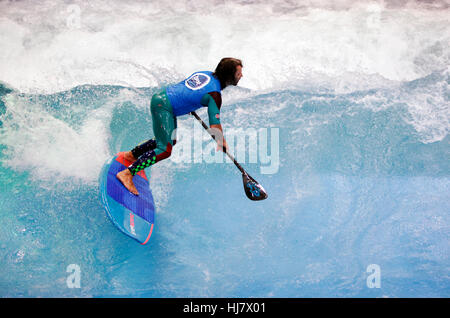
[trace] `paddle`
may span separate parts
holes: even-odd
[[[241,171],[243,180],[244,189],[246,194],[249,199],[254,201],[263,200],[267,198],[268,196],[263,187],[247,173],[231,154],[230,155],[224,146],[224,151],[233,162],[240,171]],[[211,133],[208,127],[194,111],[190,113],[201,123],[203,127],[211,136],[215,141],[215,136]]]

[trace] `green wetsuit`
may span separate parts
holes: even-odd
[[[177,119],[173,112],[172,106],[170,102],[165,89],[153,95],[151,101],[151,110],[153,125],[153,130],[155,138],[140,144],[130,151],[137,160],[128,168],[133,176],[141,170],[169,157],[176,142],[176,137]],[[220,124],[220,107],[221,99],[219,93],[219,98],[213,94],[205,94],[201,100],[201,104],[208,107],[208,115],[210,125]]]

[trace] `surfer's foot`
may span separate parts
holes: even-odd
[[[129,152],[124,152],[124,158],[132,163],[134,163],[136,161],[136,157],[135,159],[131,151],[127,151]]]
[[[129,169],[126,169],[116,174],[116,176],[127,189],[132,193],[136,195],[139,195],[139,193],[136,188],[133,182],[133,177]]]

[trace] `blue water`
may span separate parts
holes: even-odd
[[[20,3],[0,5],[10,14],[4,25],[17,31],[18,43],[10,36],[10,45],[2,45],[0,88],[0,297],[450,297],[450,167],[448,50],[443,41],[449,34],[438,13],[424,8],[413,14],[395,7],[385,17],[382,11],[378,33],[366,32],[357,18],[381,11],[372,9],[335,14],[332,8],[302,13],[289,1],[267,13],[265,1],[222,4],[223,14],[199,8],[166,10],[170,21],[137,2],[123,8],[119,5],[103,8],[101,2],[92,2],[92,8],[80,4],[82,17],[80,29],[64,29],[55,18],[45,23],[20,18],[25,10]],[[178,124],[181,129],[172,157],[146,170],[157,208],[153,233],[148,244],[143,247],[117,230],[105,214],[98,197],[98,175],[104,162],[114,153],[128,149],[153,136],[149,107],[152,94],[168,84],[205,67],[204,60],[214,65],[223,54],[245,58],[241,85],[224,90],[221,116],[226,138],[238,130],[267,129],[268,154],[275,168],[267,174],[268,161],[240,159],[244,167],[268,192],[268,199],[257,203],[246,199],[239,171],[230,163],[184,160],[174,151],[192,143],[182,132],[202,129],[192,116],[179,117]],[[185,27],[191,17],[194,25],[206,16],[217,26],[214,34],[204,29],[199,33]],[[67,267],[73,263],[80,267],[80,288],[69,288]],[[75,58],[65,49],[75,37],[86,40]],[[40,6],[36,11],[37,18],[66,11],[62,4],[54,4],[55,11]],[[131,57],[116,65],[103,55],[113,54],[116,50]],[[175,39],[185,49],[186,59],[165,47]],[[309,40],[325,49],[311,52],[302,44],[297,50],[293,43]],[[256,10],[269,28],[258,34],[253,15]],[[368,284],[373,263],[379,268],[377,289]],[[348,34],[340,52],[329,50],[340,40],[334,32]],[[274,57],[285,33],[289,31],[291,41]],[[239,31],[247,42],[233,44],[229,37]],[[126,27],[122,27],[115,13],[123,9]],[[294,20],[307,36],[295,38],[299,32],[291,27]],[[131,84],[133,78],[149,80],[148,85]],[[315,29],[318,23],[326,30],[319,37]],[[201,144],[205,148],[212,143],[206,134]],[[145,46],[147,36],[158,50]],[[29,27],[36,29],[35,33],[20,33]],[[368,37],[353,39],[353,31]],[[246,156],[251,156],[250,144],[245,144]],[[102,74],[111,84],[97,81]],[[355,73],[339,73],[345,66]],[[207,122],[205,109],[197,113]],[[196,155],[192,146],[188,159]],[[157,37],[154,32],[163,32],[165,37]],[[228,25],[223,34],[216,30]],[[391,45],[407,43],[400,49]],[[104,20],[93,19],[100,13]]]
[[[211,297],[449,297],[449,137],[430,143],[421,142],[420,136],[404,118],[408,116],[407,105],[388,100],[395,92],[388,90],[359,91],[349,94],[316,94],[288,89],[241,99],[223,109],[222,118],[230,125],[269,124],[279,128],[280,168],[276,174],[261,175],[256,164],[247,164],[248,170],[269,192],[267,201],[253,202],[245,198],[239,173],[232,165],[195,163],[179,168],[172,163],[172,178],[166,194],[155,192],[155,197],[167,195],[167,200],[158,207],[154,232],[148,246],[141,246],[118,231],[107,218],[98,199],[98,185],[95,178],[84,180],[75,174],[54,179],[33,175],[33,167],[11,165],[11,152],[20,151],[20,146],[2,144],[1,169],[1,263],[0,285],[2,296],[53,296]],[[106,139],[111,154],[119,149],[125,150],[151,133],[149,116],[140,116],[148,103],[141,96],[150,97],[154,89],[143,89],[128,95],[128,100],[118,99],[121,91],[131,91],[125,87],[86,86],[50,95],[29,95],[14,91],[4,94],[2,98],[30,108],[34,107],[78,131],[85,117],[103,106],[107,98],[114,105]],[[14,103],[6,102],[2,107],[2,138],[27,128],[21,115],[14,113]],[[422,85],[433,85],[449,79],[445,72],[421,79],[422,84],[411,82],[402,85],[401,89],[412,93]],[[66,284],[68,264],[78,264],[81,269],[81,289],[69,289]],[[381,268],[381,288],[368,288],[366,267],[375,263]],[[381,93],[386,101],[383,105],[374,102],[369,108],[359,102]],[[248,122],[228,115],[243,107],[250,113]],[[279,112],[267,113],[264,108],[283,104]],[[89,165],[81,163],[66,169],[82,169]],[[187,125],[195,119],[184,117],[181,122]],[[125,139],[120,132],[129,130],[133,126]],[[81,104],[84,109],[79,114],[75,111]],[[41,144],[43,152],[52,145]],[[82,155],[89,162],[89,152]],[[33,137],[24,132],[20,136]],[[313,121],[313,130],[307,130]]]

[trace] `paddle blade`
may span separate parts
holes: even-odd
[[[263,187],[255,180],[252,177],[245,173],[242,174],[243,179],[244,189],[247,196],[250,200],[258,201],[259,200],[263,200],[267,198],[268,196]]]

